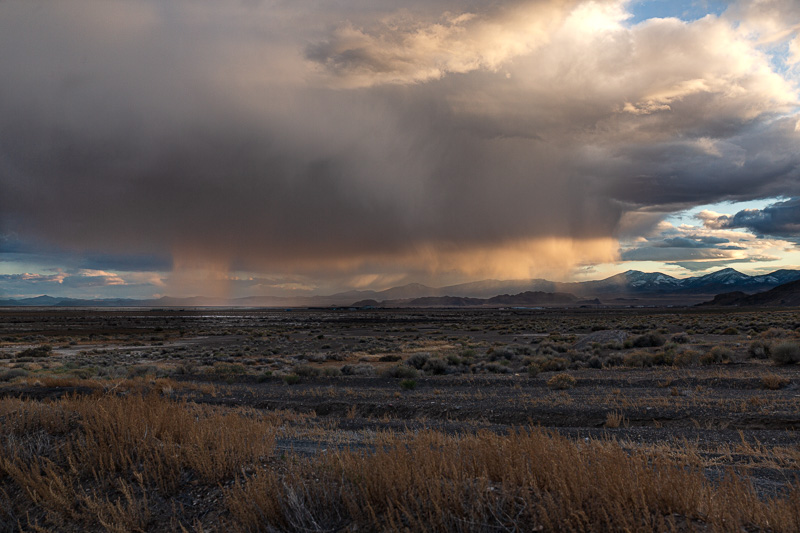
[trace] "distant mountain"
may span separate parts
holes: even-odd
[[[686,292],[701,292],[706,293],[710,291],[716,291],[728,289],[732,287],[743,290],[747,289],[756,291],[765,285],[776,286],[765,278],[759,282],[752,277],[739,272],[732,268],[728,268],[710,274],[698,277],[688,278],[682,281],[679,286],[681,291]]]
[[[427,297],[416,298],[406,302],[396,302],[397,304],[412,307],[473,307],[480,306],[486,303],[486,299],[451,296],[431,296]]]
[[[571,284],[558,283],[542,279],[530,279],[526,280],[485,280],[448,286],[438,289],[440,295],[445,295],[480,298],[489,298],[497,295],[506,294],[517,294],[525,292],[557,292],[557,286],[566,286]]]
[[[309,307],[348,306],[355,302],[370,300],[388,305],[441,306],[484,305],[473,303],[468,299],[518,298],[522,294],[566,294],[573,298],[572,303],[578,303],[578,299],[601,298],[604,302],[621,298],[658,301],[663,302],[667,299],[680,303],[693,303],[716,294],[739,291],[749,294],[766,291],[783,284],[800,280],[800,270],[778,270],[766,275],[748,276],[729,267],[711,274],[681,279],[657,272],[648,273],[632,270],[604,279],[580,282],[554,282],[543,279],[515,280],[486,280],[437,288],[414,283],[379,291],[349,291],[326,296],[306,296],[294,297],[256,296],[232,299],[198,297],[182,298],[165,297],[158,299],[137,300],[129,299],[76,299],[42,296],[31,298],[0,300],[0,306],[183,307],[204,306],[259,307]],[[545,305],[556,302],[537,301],[535,296],[532,301],[503,303],[497,299],[492,305]],[[424,300],[411,304],[412,301],[428,298],[445,298],[440,300]]]
[[[581,291],[571,291],[581,295],[585,289],[592,294],[602,295],[610,293],[622,295],[713,294],[723,291],[740,291],[751,293],[770,289],[783,283],[800,279],[800,270],[780,270],[763,276],[749,276],[729,267],[713,273],[701,276],[680,279],[661,273],[646,273],[632,270],[604,280],[583,282]]]
[[[5,306],[51,306],[56,304],[63,299],[54,298],[46,295],[36,297],[19,299],[12,299],[0,300],[0,305]]]
[[[391,307],[468,307],[531,306],[552,305],[575,304],[579,299],[575,295],[564,293],[550,293],[539,291],[528,291],[512,295],[506,294],[485,298],[476,298],[456,296],[431,296],[405,300],[389,300],[381,302],[380,306]],[[351,305],[354,307],[360,307],[363,301]]]
[[[445,294],[439,289],[430,287],[417,283],[413,283],[380,291],[357,291],[357,290],[338,293],[325,298],[333,299],[339,301],[353,301],[356,299],[372,299],[377,301],[410,299],[431,296],[437,296]]]
[[[800,306],[800,280],[798,280],[780,285],[772,289],[767,291],[749,295],[741,291],[719,294],[712,300],[699,305],[707,306],[737,306],[741,307],[752,306],[783,307],[791,307]]]
[[[529,291],[533,292],[568,293],[584,298],[605,297],[653,296],[674,294],[679,295],[715,294],[725,290],[740,290],[751,293],[766,290],[787,282],[800,279],[800,270],[779,270],[769,274],[758,276],[749,276],[731,268],[727,268],[707,275],[680,279],[658,272],[649,273],[632,270],[603,279],[581,282],[554,282],[542,279],[500,281],[496,280],[487,280],[444,287],[426,296],[439,296],[443,295],[486,298],[505,293],[516,294]]]
[[[361,300],[350,305],[349,307],[364,308],[373,307],[377,307],[381,306],[381,303],[375,300],[369,299]]]
[[[126,299],[96,299],[92,300],[57,297],[53,297],[46,295],[36,297],[17,299],[6,299],[0,300],[0,306],[13,307],[31,306],[42,307],[49,307],[56,306],[61,307],[76,306],[115,307],[121,307],[135,305],[139,305],[142,300]]]
[[[772,272],[772,273],[760,276],[755,276],[750,279],[757,283],[772,283],[780,285],[799,279],[798,275],[800,271],[785,269]]]
[[[568,304],[576,302],[579,299],[575,295],[567,293],[551,293],[539,291],[528,291],[514,295],[510,295],[506,294],[493,297],[488,299],[487,303],[491,305],[499,304],[502,305],[523,306],[530,305],[543,305]]]

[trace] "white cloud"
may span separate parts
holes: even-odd
[[[407,12],[401,11],[376,21],[368,28],[356,27],[351,23],[345,23],[336,28],[327,40],[308,48],[308,57],[324,66],[342,84],[352,87],[367,86],[385,83],[415,83],[438,79],[447,74],[466,73],[477,70],[496,71],[507,62],[515,57],[528,53],[546,43],[551,38],[551,28],[559,26],[569,13],[569,8],[576,5],[575,1],[540,0],[516,3],[510,2],[491,4],[475,12],[443,13],[438,20],[419,19]],[[586,10],[586,6],[579,6],[577,10]]]

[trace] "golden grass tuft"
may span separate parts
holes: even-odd
[[[769,390],[778,390],[788,385],[791,382],[788,378],[774,374],[767,374],[762,377],[761,382],[762,387]]]
[[[618,428],[622,425],[627,427],[628,421],[624,416],[622,412],[618,411],[610,411],[606,416],[605,427],[610,428]]]
[[[549,388],[555,390],[563,390],[572,388],[576,386],[577,382],[575,378],[570,375],[566,373],[560,373],[551,377],[546,383]]]

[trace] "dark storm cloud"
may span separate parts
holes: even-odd
[[[45,244],[22,240],[16,235],[0,235],[0,262],[46,265],[59,265],[66,268],[97,270],[112,270],[124,272],[151,272],[168,270],[172,268],[172,259],[167,255],[132,254],[88,253],[79,253]]]
[[[761,209],[748,209],[740,211],[733,215],[722,215],[715,218],[709,218],[705,220],[705,226],[716,229],[745,228],[757,234],[781,237],[796,241],[800,240],[800,198],[794,198],[789,200],[778,202]]]
[[[664,21],[625,28],[623,3],[547,1],[419,3],[398,11],[391,3],[314,3],[123,0],[66,0],[56,3],[17,0],[0,3],[0,72],[0,233],[96,256],[85,268],[114,268],[115,258],[141,255],[154,260],[150,267],[211,259],[226,268],[318,269],[350,267],[354,258],[375,258],[376,263],[429,249],[463,251],[534,239],[599,240],[616,236],[624,213],[666,205],[678,209],[715,201],[800,193],[797,117],[787,117],[797,100],[790,83],[774,73],[751,41],[736,34],[732,22],[713,18],[690,25]]]
[[[660,248],[720,248],[717,245],[730,242],[727,239],[715,237],[675,237],[673,238],[667,238],[660,242],[653,243],[652,246]]]

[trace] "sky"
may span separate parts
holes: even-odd
[[[751,274],[800,267],[800,5],[796,0],[711,1],[624,0],[338,0],[331,2],[300,0],[2,0],[0,10],[0,298],[46,295],[89,298],[330,294],[353,289],[381,289],[413,282],[437,286],[484,279],[597,280],[630,269],[693,277],[729,267]]]

